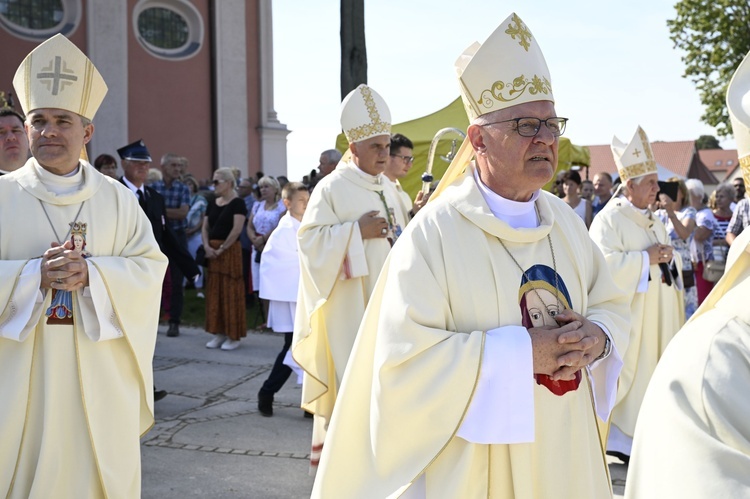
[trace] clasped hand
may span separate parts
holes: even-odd
[[[41,289],[54,289],[68,291],[73,291],[89,285],[88,267],[84,257],[78,252],[74,250],[72,242],[66,241],[63,245],[53,242],[50,248],[42,255],[41,272]]]
[[[669,245],[665,245],[657,243],[655,243],[646,250],[649,256],[649,265],[655,265],[661,263],[667,263],[671,262],[673,255],[673,247]]]
[[[605,335],[601,328],[576,312],[567,309],[554,316],[559,326],[546,326],[528,329],[532,342],[534,373],[550,375],[554,380],[572,380],[576,372],[593,362],[602,353],[605,343]]]

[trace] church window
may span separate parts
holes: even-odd
[[[80,22],[81,14],[81,0],[0,0],[0,24],[5,30],[22,39],[33,41],[42,41],[57,33],[61,33],[69,37],[75,30]]]
[[[203,33],[203,24],[201,15],[193,5],[182,0],[142,0],[135,6],[133,21],[136,37],[143,48],[156,57],[168,59],[183,59],[191,57],[199,51],[202,45]]]

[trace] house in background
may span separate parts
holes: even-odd
[[[651,143],[655,159],[658,165],[679,177],[686,178],[695,178],[701,180],[709,193],[717,185],[726,178],[725,170],[716,169],[714,173],[701,158],[708,157],[714,151],[721,151],[721,157],[733,158],[734,164],[737,164],[737,150],[696,150],[695,141],[681,141],[671,142],[657,141]],[[607,172],[616,178],[617,172],[610,145],[594,145],[589,147],[591,161],[588,174],[591,180],[598,172]]]
[[[739,168],[738,154],[736,149],[727,150],[721,149],[698,150],[699,157],[705,166],[709,169],[720,182],[731,181],[737,177],[741,177],[741,172]]]
[[[286,175],[286,138],[289,132],[274,112],[273,83],[272,0],[52,0],[38,1],[0,0],[0,90],[12,92],[12,80],[19,63],[39,43],[57,33],[62,33],[86,53],[101,73],[110,89],[94,120],[95,133],[88,152],[91,160],[103,152],[116,156],[116,149],[137,139],[144,139],[157,165],[163,153],[172,152],[188,158],[190,172],[199,179],[209,179],[216,167],[238,167],[244,176],[260,170],[272,176]]]

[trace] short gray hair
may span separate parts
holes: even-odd
[[[161,157],[160,163],[162,167],[172,161],[182,162],[182,157],[174,153],[168,152]]]
[[[334,149],[328,149],[330,150],[322,151],[321,155],[329,164],[334,163],[338,164],[342,157],[342,154],[338,150]]]
[[[701,199],[703,199],[705,192],[704,184],[699,179],[686,179],[685,184],[689,193]]]

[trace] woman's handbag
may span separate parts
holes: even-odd
[[[725,267],[725,261],[720,261],[712,260],[704,263],[704,268],[702,276],[704,280],[711,282],[716,282],[721,279],[724,273]]]
[[[722,246],[713,249],[719,249],[719,251],[714,251],[714,260],[704,261],[703,279],[710,282],[716,282],[721,279],[725,271],[726,255],[726,249]]]
[[[692,287],[695,286],[694,272],[691,268],[691,270],[687,270],[683,269],[682,274],[684,288],[687,289]]]

